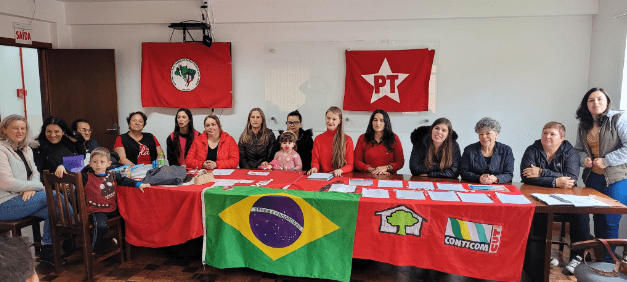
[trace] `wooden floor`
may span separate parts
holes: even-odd
[[[171,281],[175,282],[192,281],[248,281],[253,282],[324,281],[322,280],[280,276],[256,271],[244,268],[224,270],[202,265],[201,260],[202,241],[198,239],[179,246],[156,249],[133,247],[132,261],[120,264],[116,258],[111,258],[95,265],[95,281]],[[383,281],[454,281],[458,282],[475,281],[486,281],[482,280],[411,267],[399,267],[374,261],[354,259],[351,281],[362,281],[366,282]],[[68,258],[68,266],[64,267],[62,273],[56,275],[51,266],[44,264],[37,264],[36,269],[41,281],[83,281],[85,277],[83,262],[79,254],[74,254]],[[560,260],[560,266],[552,269],[550,279],[552,281],[577,281],[574,276],[565,274],[564,266],[568,263],[568,247],[562,255],[554,244],[552,256]],[[526,276],[521,281],[527,281]],[[558,234],[554,234],[556,239]]]

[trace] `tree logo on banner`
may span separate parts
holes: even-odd
[[[389,209],[375,212],[375,215],[380,217],[380,227],[379,232],[400,235],[413,235],[421,238],[421,230],[424,222],[428,220],[404,205],[400,205]]]
[[[191,60],[186,58],[182,58],[173,64],[171,70],[171,80],[174,87],[181,91],[191,91],[197,87],[200,81],[200,72],[199,68],[195,62]]]

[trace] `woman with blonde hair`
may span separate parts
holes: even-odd
[[[218,117],[214,115],[208,115],[204,120],[204,126],[205,130],[202,134],[195,138],[186,157],[186,166],[189,168],[218,169],[231,169],[237,167],[239,160],[239,151],[235,142],[234,138],[224,131],[222,129],[220,121]]]
[[[255,169],[261,166],[267,166],[268,162],[272,161],[273,157],[273,149],[276,139],[274,133],[269,129],[267,127],[264,112],[259,108],[253,108],[249,113],[246,126],[239,139],[238,145],[240,158],[239,163],[240,168]]]
[[[308,171],[308,175],[318,172],[331,172],[336,176],[340,176],[344,173],[352,172],[353,168],[354,151],[352,138],[345,134],[342,121],[342,112],[340,108],[333,106],[327,110],[325,115],[327,131],[319,135],[315,139],[312,154],[312,168]]]

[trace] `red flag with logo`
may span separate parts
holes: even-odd
[[[412,112],[428,110],[428,92],[429,82],[435,51],[427,49],[412,49],[410,50],[361,51],[346,51],[346,68],[345,91],[343,109],[353,111],[372,111],[378,109],[383,109],[390,112]]]
[[[214,42],[209,48],[201,43],[142,43],[142,62],[141,85],[142,107],[191,108],[232,108],[232,81],[231,44],[227,42]]]

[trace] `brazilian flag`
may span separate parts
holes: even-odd
[[[219,187],[204,189],[203,194],[203,210],[205,233],[203,248],[203,262],[218,268],[228,268],[247,267],[260,271],[290,276],[307,277],[348,281],[350,277],[359,195],[329,192],[324,193],[314,192],[281,190],[259,187],[245,187],[237,186],[230,190],[224,190]]]

